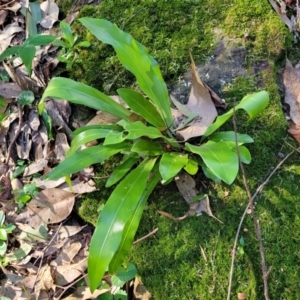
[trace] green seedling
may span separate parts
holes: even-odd
[[[2,262],[3,258],[6,253],[7,250],[8,234],[12,233],[16,226],[12,224],[9,224],[5,225],[4,223],[5,219],[5,215],[3,211],[0,211],[0,262]]]
[[[78,57],[78,54],[81,48],[86,48],[90,46],[90,43],[87,41],[78,42],[78,35],[74,36],[71,28],[69,24],[65,22],[61,21],[63,22],[60,22],[60,27],[63,33],[60,39],[54,42],[54,45],[59,46],[63,47],[62,48],[57,59],[61,62],[66,63],[67,70],[71,68],[74,62]]]
[[[18,203],[17,210],[17,212],[20,212],[32,198],[36,196],[38,193],[39,192],[35,184],[36,183],[32,183],[24,185],[23,189],[14,190],[13,193],[17,194],[15,198],[15,199]]]

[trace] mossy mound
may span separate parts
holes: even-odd
[[[176,1],[140,1],[136,0],[130,1],[104,1],[98,7],[86,6],[81,11],[79,17],[87,17],[104,18],[116,24],[123,30],[129,33],[142,44],[148,48],[150,54],[158,61],[164,78],[169,82],[173,82],[186,71],[190,63],[188,51],[192,51],[196,61],[201,62],[208,58],[214,46],[212,30],[214,21],[214,12],[207,18],[207,10],[211,9],[217,13],[217,8],[221,5],[216,0],[216,7],[212,6],[209,1]],[[71,77],[92,85],[104,91],[113,93],[117,88],[134,85],[135,78],[121,66],[116,57],[112,47],[102,44],[97,41],[77,23],[75,27],[82,38],[92,41],[92,49],[81,50],[79,60],[71,70]]]

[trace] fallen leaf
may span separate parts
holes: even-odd
[[[28,77],[23,75],[19,74],[16,73],[13,68],[6,64],[7,63],[2,62],[5,69],[9,75],[12,80],[18,84],[21,90],[31,90],[35,94],[39,94],[40,92],[39,86],[37,85],[35,81]]]
[[[102,112],[97,112],[96,116],[89,121],[86,125],[86,126],[93,125],[107,124],[119,122],[118,121],[121,119],[108,113],[104,112],[100,111]]]
[[[82,244],[79,242],[74,242],[65,246],[60,253],[56,258],[56,259],[51,262],[50,265],[55,267],[63,265],[70,265],[73,259],[78,253],[82,247]]]
[[[297,69],[293,67],[289,60],[286,60],[286,64],[283,75],[283,81],[285,93],[284,100],[284,102],[288,104],[289,106],[289,115],[292,120],[295,124],[300,126],[300,69]]]
[[[23,223],[27,223],[34,228],[38,228],[41,224],[51,224],[58,223],[62,221],[69,216],[73,208],[75,197],[72,193],[64,191],[60,189],[56,188],[50,188],[52,189],[47,189],[40,192],[27,204],[25,211],[21,213],[17,216],[16,221]]]
[[[53,27],[54,24],[57,20],[58,22],[59,9],[57,5],[54,1],[55,0],[48,0],[41,3],[40,6],[42,13],[42,19],[40,23],[41,26],[48,29]]]
[[[55,188],[59,186],[66,181],[64,177],[56,180],[51,180],[45,181],[40,178],[34,178],[33,177],[32,182],[34,182],[38,188],[42,189],[46,189]]]
[[[48,233],[48,229],[44,224],[37,228],[33,228],[29,225],[28,224],[16,223],[16,224],[21,231],[22,231],[20,235],[19,234],[19,239],[24,240],[26,240],[32,243],[37,241],[39,242],[43,242],[47,241],[48,237],[49,237]]]
[[[72,282],[77,278],[83,274],[87,268],[87,260],[86,258],[81,261],[75,264],[65,265],[60,265],[56,267],[54,272],[55,280],[55,284],[62,286],[66,285]]]
[[[134,289],[133,294],[134,292],[134,298],[138,300],[149,300],[153,299],[151,294],[146,288],[139,277],[137,276],[136,275],[134,282]]]
[[[4,25],[3,24],[5,21],[8,14],[9,13],[5,10],[1,9],[0,12],[0,25]]]
[[[24,124],[18,137],[16,142],[16,146],[18,157],[21,159],[29,159],[29,155],[31,148],[32,142],[31,135],[31,131],[30,127],[26,124]]]
[[[7,25],[0,34],[0,54],[10,46],[11,39],[13,38],[16,33],[24,31],[24,29],[23,28],[19,26],[17,22],[15,22]]]
[[[38,160],[38,161],[33,163],[27,167],[26,167],[24,171],[23,176],[27,176],[32,175],[44,170],[48,163],[48,160],[43,158],[43,159]]]
[[[61,239],[69,238],[74,235],[80,232],[85,226],[61,226],[58,233],[59,239],[63,240]],[[55,230],[55,227],[54,228]]]
[[[300,146],[300,126],[296,125],[294,122],[290,121],[289,123],[289,127],[288,132],[298,143]]]
[[[11,100],[11,101],[17,98],[19,94],[20,94],[22,90],[21,89],[17,83],[9,83],[0,81],[0,95],[5,99]]]
[[[102,290],[96,289],[92,294],[89,287],[85,286],[80,286],[82,287],[77,287],[74,293],[63,299],[66,300],[76,300],[80,299],[82,300],[93,299],[97,299],[98,296],[102,294],[106,293],[111,290],[109,289],[100,289]],[[148,299],[143,299],[146,300]]]
[[[189,174],[185,172],[181,172],[177,177],[175,181],[176,184],[180,192],[188,204],[189,204],[190,208],[188,212],[188,215],[192,215],[196,214],[198,216],[202,214],[204,212],[221,223],[224,223],[221,221],[213,215],[210,206],[209,199],[208,195],[203,195],[198,201],[194,201],[194,199],[198,197],[198,192],[196,189],[196,185],[195,181]]]
[[[209,126],[213,123],[218,114],[215,106],[212,100],[209,92],[199,77],[195,64],[191,55],[192,79],[192,86],[190,96],[188,101],[185,105],[187,109],[193,113],[197,113],[197,117],[189,127],[175,131],[180,139],[185,141],[193,137],[197,137],[203,135],[207,128]]]
[[[3,9],[7,10],[12,11],[16,14],[18,10],[21,10],[19,9],[23,6],[19,3],[17,2],[15,2],[10,6],[5,6]]]
[[[70,148],[68,143],[67,138],[65,134],[61,132],[59,132],[56,134],[55,141],[54,152],[58,161],[62,161],[65,159],[66,153]]]
[[[237,294],[238,300],[246,300],[247,299],[247,295],[243,293],[239,293]]]
[[[49,290],[53,287],[54,283],[54,281],[52,276],[51,267],[48,265],[44,265],[46,266],[43,266],[38,274],[38,277],[34,289],[35,287],[34,291],[36,298],[37,299],[41,299],[39,297],[42,290],[48,291]]]
[[[65,183],[58,187],[63,190],[71,192],[77,194],[81,194],[88,193],[92,192],[96,190],[96,186],[94,181],[92,180],[86,181],[88,182],[79,181],[79,178],[77,178],[72,181],[72,185],[71,189],[67,183]]]
[[[39,125],[40,127],[40,122],[38,113],[35,109],[31,109],[29,112],[28,117],[28,124],[33,131],[38,131]]]
[[[48,100],[45,104],[47,111],[52,120],[52,123],[54,127],[63,128],[64,131],[68,137],[69,140],[73,140],[72,139],[71,135],[72,131],[66,123],[63,118],[60,114],[59,110],[58,110],[54,100]]]

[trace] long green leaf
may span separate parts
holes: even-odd
[[[0,57],[0,61],[1,61],[7,57],[18,53],[20,48],[22,47],[20,46],[15,46],[8,48],[3,52],[1,53]]]
[[[114,273],[123,262],[126,256],[129,252],[133,242],[135,234],[138,228],[147,200],[155,187],[161,178],[160,174],[157,168],[154,168],[153,173],[147,183],[147,186],[139,200],[138,204],[133,215],[126,224],[123,233],[122,240],[118,249],[109,265],[109,269],[110,273]]]
[[[22,46],[19,50],[19,55],[23,62],[25,66],[29,76],[31,75],[32,65],[33,60],[36,52],[35,46],[31,45],[25,45],[27,46]]]
[[[116,144],[122,142],[126,139],[126,135],[125,137],[123,130],[122,132],[111,130],[107,135],[104,142],[104,145]]]
[[[70,134],[73,136],[75,136],[85,131],[94,129],[97,130],[107,129],[109,133],[110,130],[117,130],[122,131],[122,127],[118,125],[114,124],[103,124],[101,125],[90,125],[82,127],[81,127],[77,129]]]
[[[29,45],[38,46],[47,45],[53,42],[57,37],[57,36],[48,35],[44,35],[36,34],[37,35],[33,35],[26,39],[23,45]]]
[[[125,150],[130,150],[131,143],[124,142],[119,144],[105,146],[101,144],[96,146],[90,147],[83,150],[75,153],[63,161],[55,168],[50,173],[46,175],[45,180],[54,180],[77,172],[93,164],[102,162],[118,152]]]
[[[42,110],[44,106],[44,102],[47,97],[53,97],[57,99],[64,99],[76,104],[81,104],[93,108],[97,110],[101,110],[124,119],[130,116],[131,113],[125,108],[121,105],[117,103],[109,97],[94,88],[79,82],[74,81],[70,79],[61,77],[57,77],[52,79],[45,90],[39,105],[39,111],[43,111]]]
[[[155,163],[156,159],[145,159],[139,166],[128,175],[126,177],[114,190],[104,207],[100,215],[90,244],[88,262],[88,273],[91,291],[93,292],[99,284],[113,257],[117,251],[121,243],[124,229],[126,224],[133,216],[140,199],[146,188],[148,177]]]
[[[106,183],[105,187],[109,187],[116,183],[117,182],[125,176],[134,165],[138,162],[139,158],[139,157],[135,155],[136,156],[130,156],[119,165],[114,170],[108,179]]]
[[[210,136],[210,140],[216,142],[225,141],[232,142],[235,144],[236,137],[237,135],[238,145],[241,145],[247,143],[253,143],[254,141],[250,136],[246,134],[242,134],[236,133],[236,135],[234,131],[228,131],[224,132],[217,132]]]
[[[158,64],[155,59],[150,56],[142,45],[133,39],[131,35],[119,29],[115,24],[103,19],[81,18],[80,21],[86,27],[101,41],[113,46],[117,54],[119,59],[123,66],[133,73],[136,77],[141,90],[145,93],[156,106],[166,123],[167,127],[171,126],[173,122],[167,88],[160,71]]]
[[[265,91],[261,91],[256,93],[245,96],[241,101],[235,108],[235,110],[242,109],[246,111],[251,119],[255,117],[262,111],[266,108],[269,102],[269,94]],[[209,136],[225,123],[232,115],[233,117],[234,110],[232,109],[226,113],[218,117],[214,123],[208,127],[202,138],[202,140],[207,137]]]
[[[145,140],[140,140],[136,142],[131,149],[131,152],[135,152],[140,154],[144,154],[152,156],[160,155],[164,153],[165,152],[162,146],[158,142]]]
[[[164,153],[160,161],[159,168],[160,173],[162,177],[162,183],[164,183],[178,174],[181,169],[188,163],[188,155],[186,154],[182,154],[174,152],[170,153]]]
[[[152,139],[159,138],[164,138],[164,137],[160,131],[156,128],[151,126],[147,126],[140,121],[133,122],[131,123],[124,120],[121,120],[121,121],[117,123],[125,128],[124,129],[129,132],[128,133],[126,137],[126,139],[135,139],[139,138],[143,136],[146,136]]]
[[[74,153],[83,145],[90,142],[98,139],[105,138],[110,131],[109,129],[99,128],[101,129],[90,129],[82,132],[75,136],[76,137],[72,140],[70,149],[66,153],[68,157],[72,155]]]
[[[199,146],[195,146],[188,143],[185,144],[187,150],[196,154],[200,155],[203,160],[205,164],[215,175],[228,184],[231,184],[237,176],[239,167],[237,154],[233,151],[232,151],[227,142],[220,142],[216,143],[212,142],[207,142],[206,144]]]
[[[154,105],[149,101],[141,94],[133,90],[122,88],[123,89],[118,89],[117,91],[121,98],[126,102],[133,112],[141,116],[149,123],[153,125],[161,130],[165,129],[165,124],[162,118],[159,113],[156,109]]]

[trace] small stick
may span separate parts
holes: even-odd
[[[141,238],[133,242],[134,245],[142,241],[143,240],[144,240],[149,237],[155,234],[158,230],[158,228],[155,228],[154,230]]]

